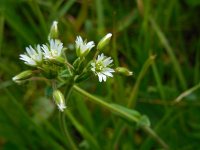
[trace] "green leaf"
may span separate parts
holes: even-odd
[[[135,118],[139,118],[139,122],[138,120],[137,125],[138,127],[147,126],[149,127],[150,126],[150,122],[149,118],[145,115],[141,115],[138,111],[128,108],[125,107],[117,104],[110,104],[113,106],[118,109],[120,109],[120,110],[125,112],[132,116],[137,117]]]
[[[145,115],[141,116],[141,117],[138,123],[137,124],[138,127],[142,127],[146,126],[150,127],[151,124],[149,118]]]

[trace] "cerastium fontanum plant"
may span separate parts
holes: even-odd
[[[94,96],[75,85],[89,78],[93,75],[98,77],[99,82],[106,82],[110,78],[112,78],[115,73],[119,73],[130,77],[133,73],[126,68],[122,67],[118,67],[114,69],[113,64],[113,59],[109,57],[102,53],[103,49],[108,45],[113,34],[109,33],[102,38],[98,43],[95,50],[93,50],[95,47],[95,43],[92,41],[83,40],[81,36],[77,36],[74,44],[75,44],[76,53],[77,57],[72,63],[67,60],[67,49],[58,37],[58,28],[57,26],[58,22],[54,21],[51,27],[50,32],[48,38],[48,43],[44,44],[38,44],[34,47],[32,46],[26,47],[26,52],[20,55],[20,59],[24,61],[25,64],[30,66],[30,70],[26,70],[12,78],[17,83],[22,83],[26,81],[34,78],[41,79],[45,80],[51,83],[53,91],[52,93],[52,97],[60,112],[60,119],[61,127],[64,131],[66,138],[69,138],[69,135],[65,125],[64,114],[65,109],[67,108],[66,103],[73,89],[81,94],[86,96],[92,101],[113,112],[130,121],[136,122],[136,123],[156,139],[163,147],[167,147],[165,143],[153,132],[150,127],[150,123],[147,117],[134,110],[126,108],[122,106],[115,104],[110,104]],[[87,56],[90,52],[94,52],[94,57],[90,61]],[[63,87],[65,87],[66,91],[62,91]]]

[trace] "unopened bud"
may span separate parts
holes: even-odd
[[[133,72],[124,67],[118,67],[114,70],[118,73],[120,73],[127,76],[132,76],[133,74]]]
[[[104,48],[109,42],[111,38],[112,34],[110,33],[109,33],[103,37],[99,42],[97,46],[97,49],[100,50]]]
[[[58,107],[59,110],[63,112],[66,107],[65,104],[65,99],[63,95],[59,90],[55,90],[53,93],[53,97],[55,102]]]
[[[50,31],[48,38],[49,39],[57,39],[58,37],[58,27],[57,26],[58,22],[57,21],[53,21]]]
[[[32,70],[28,70],[24,71],[17,75],[12,78],[13,81],[17,83],[19,83],[25,80],[30,78],[31,77],[33,73]]]

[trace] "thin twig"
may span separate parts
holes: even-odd
[[[173,102],[173,104],[177,104],[178,103],[185,97],[189,95],[196,90],[200,88],[200,83],[191,88],[185,91],[176,98]]]

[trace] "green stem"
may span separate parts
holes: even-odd
[[[77,149],[76,145],[71,137],[71,136],[67,128],[65,120],[65,113],[63,112],[59,112],[59,119],[60,127],[64,134],[66,138],[69,143],[70,147],[74,150],[78,150],[78,147]],[[66,96],[65,100],[65,104],[66,104],[71,94],[72,89],[73,85],[74,84],[70,85],[69,89],[68,87],[67,90],[65,92],[65,96]]]
[[[171,116],[173,116],[174,111],[173,107],[172,109],[169,109],[165,114],[155,126],[153,130],[157,132],[159,132],[160,128],[164,126],[167,121],[167,120],[171,119]],[[149,149],[146,147],[150,145],[148,144],[151,143],[151,139],[148,137],[143,143],[141,149]]]
[[[152,63],[152,68],[156,82],[157,82],[158,89],[160,93],[161,97],[162,100],[165,107],[165,111],[167,111],[167,107],[166,98],[164,90],[161,79],[159,73],[159,71],[158,70],[155,62]]]
[[[65,121],[65,113],[64,112],[60,112],[59,114],[60,126],[62,131],[63,129],[63,132],[67,140],[68,141],[71,148],[71,149],[75,150],[79,150],[78,149],[76,146],[76,145],[71,137],[71,136],[67,128]]]
[[[93,60],[94,62],[97,57],[100,51],[98,50],[100,49],[96,49],[95,55],[94,55]]]
[[[82,89],[75,85],[72,87],[79,93],[91,99],[87,99],[89,100],[101,106],[102,106],[107,109],[111,111],[112,112],[116,113],[121,116],[131,121],[138,122],[139,120],[140,119],[136,117],[126,113],[126,112],[123,111],[119,109],[114,106],[113,106],[106,102],[102,100],[101,99],[94,96]]]
[[[62,141],[62,144],[66,147],[64,148],[69,148],[69,146],[66,142],[65,140],[59,132],[53,127],[51,123],[50,123],[46,120],[44,120],[44,124],[46,129],[51,133],[52,137],[53,137],[57,140],[58,139],[61,143]]]
[[[185,91],[176,98],[173,102],[173,104],[179,103],[183,98],[191,94],[192,93],[196,90],[200,88],[200,83],[196,85],[189,89]]]
[[[73,86],[74,90],[83,95],[89,98],[88,100],[90,100],[90,101],[95,103],[101,106],[102,106],[110,111],[119,115],[127,119],[137,123],[139,122],[139,118],[136,117],[125,112],[120,109],[118,109],[112,105],[102,100],[101,99],[94,96],[82,89],[75,85]],[[151,128],[147,126],[143,126],[142,129],[157,141],[163,148],[167,150],[168,149],[169,149],[167,144],[154,132]]]
[[[77,120],[76,119],[71,112],[72,111],[66,111],[65,113],[67,117],[72,123],[76,129],[81,134],[84,139],[85,137],[86,142],[87,140],[88,142],[91,146],[92,148],[96,150],[100,150],[101,149],[98,142],[97,141],[91,133]]]
[[[162,146],[165,150],[169,150],[169,146],[154,132],[155,131],[150,128],[145,126],[141,128],[150,135],[161,145],[162,145]]]
[[[134,106],[132,105],[135,105],[137,96],[138,94],[138,90],[141,82],[145,74],[150,66],[153,62],[155,58],[155,57],[154,55],[150,55],[150,56],[145,62],[142,68],[142,69],[139,74],[138,79],[137,79],[135,84],[131,92],[129,93],[131,93],[129,98],[128,105],[126,105],[130,108]]]
[[[161,43],[162,43],[171,59],[172,62],[174,67],[174,71],[176,72],[178,78],[183,89],[187,89],[187,84],[183,73],[181,69],[180,65],[177,60],[176,55],[175,57],[174,51],[169,43],[167,39],[156,22],[153,17],[149,17],[149,20],[152,26],[152,27],[156,33]]]

